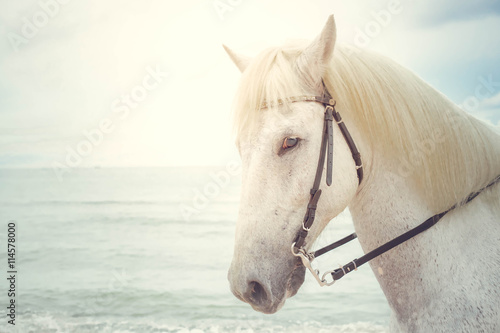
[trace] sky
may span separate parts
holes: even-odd
[[[429,0],[351,1],[329,0],[275,0],[129,1],[19,0],[3,3],[0,15],[0,168],[29,167],[65,168],[69,167],[184,166],[222,165],[238,159],[231,128],[231,108],[240,73],[225,53],[222,44],[248,56],[254,56],[267,47],[292,39],[312,39],[319,33],[330,14],[335,14],[339,42],[356,45],[388,56],[410,69],[472,114],[495,125],[500,125],[500,1]]]

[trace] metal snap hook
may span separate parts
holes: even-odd
[[[328,274],[329,275],[331,276],[331,274],[334,272],[332,271],[328,271],[324,273],[322,277],[322,281],[324,282],[324,285],[329,286],[333,285],[336,281],[337,280],[334,280],[332,276],[332,282],[328,282],[326,278]]]
[[[294,251],[296,242],[294,242],[291,247],[291,251],[294,256],[299,257],[300,257],[303,265],[309,270],[316,280],[320,286],[328,286],[332,285],[335,281],[329,282],[327,281],[325,277],[326,277],[327,273],[323,274],[322,278],[320,278],[320,271],[316,269],[313,268],[311,262],[314,258],[314,255],[306,252],[303,248],[298,249],[298,253]]]

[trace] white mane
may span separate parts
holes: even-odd
[[[373,146],[374,153],[399,163],[410,161],[414,167],[414,171],[400,176],[414,183],[417,189],[427,199],[430,207],[437,212],[447,209],[452,205],[465,199],[468,195],[484,186],[500,173],[500,136],[488,126],[467,114],[413,73],[385,57],[343,46],[337,44],[329,67],[325,69],[324,80],[347,124],[353,123]],[[292,96],[320,93],[319,87],[312,87],[305,83],[308,73],[301,71],[296,61],[307,44],[297,43],[282,47],[268,49],[255,58],[243,74],[236,100],[234,120],[238,137],[247,135],[258,124],[259,112],[276,112],[276,110],[260,111],[263,101],[272,104]]]

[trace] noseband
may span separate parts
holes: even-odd
[[[330,286],[345,275],[355,270],[364,264],[412,238],[433,226],[449,212],[462,205],[456,204],[446,211],[433,216],[414,228],[384,244],[361,257],[353,260],[347,264],[336,269],[324,273],[321,278],[318,270],[313,269],[311,263],[315,258],[357,238],[356,232],[314,252],[307,252],[304,247],[305,240],[314,222],[317,205],[322,191],[319,189],[326,157],[326,183],[329,187],[332,183],[333,155],[333,120],[335,120],[350,150],[355,163],[358,179],[358,186],[363,181],[363,166],[360,153],[339,113],[335,109],[336,104],[323,82],[323,96],[307,96],[291,97],[286,100],[290,102],[314,102],[321,103],[325,108],[322,140],[316,173],[313,185],[310,191],[310,198],[301,228],[291,246],[292,254],[301,259],[302,263],[312,274],[321,286]],[[467,204],[488,188],[500,182],[500,175],[485,187],[470,195],[463,204]],[[330,273],[332,281],[326,280]],[[269,107],[265,102],[262,108]],[[284,103],[279,100],[279,104]]]

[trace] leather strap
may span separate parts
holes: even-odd
[[[352,156],[355,162],[359,183],[360,185],[363,178],[363,170],[360,151],[359,153],[356,145],[353,140],[351,135],[342,119],[341,115],[334,110],[333,115],[347,143],[347,144],[351,151]]]
[[[312,253],[314,257],[315,258],[320,256],[330,251],[347,243],[357,238],[357,235],[358,234],[354,233],[341,239],[335,242],[316,251]]]
[[[321,190],[319,188],[322,176],[325,159],[325,150],[327,142],[334,140],[329,138],[329,136],[331,133],[328,129],[328,122],[331,126],[331,120],[333,119],[328,120],[329,116],[325,110],[325,115],[323,129],[322,141],[320,151],[315,178],[313,185],[310,191],[310,195],[311,195],[303,221],[302,227],[299,232],[296,238],[295,243],[295,247],[300,248],[303,246],[309,230],[314,222],[315,217],[315,213],[319,199],[321,194]],[[328,159],[330,160],[333,158],[329,156]]]
[[[325,119],[323,127],[322,143],[321,144],[317,167],[314,181],[313,186],[310,191],[311,196],[313,196],[315,192],[319,189],[323,171],[325,160],[325,150],[328,139],[327,136],[328,134],[327,129],[326,112],[325,115]]]
[[[324,96],[321,98],[316,98],[316,101],[323,103],[327,110],[330,106],[332,109],[332,113],[334,118],[337,123],[350,150],[353,158],[355,162],[358,178],[358,184],[361,184],[363,177],[363,170],[360,151],[359,152],[355,143],[350,133],[342,119],[341,115],[337,112],[335,108],[336,102],[334,101],[325,84],[322,82],[323,87],[324,91]],[[333,142],[332,147],[333,149]]]
[[[378,256],[379,256],[425,231],[433,226],[449,212],[462,205],[469,203],[485,190],[500,182],[500,175],[486,186],[478,191],[469,195],[466,201],[462,204],[456,204],[449,209],[441,213],[435,215],[425,221],[416,227],[399,236],[377,248],[371,251],[363,256],[348,263],[340,268],[335,269],[331,274],[333,279],[337,280]],[[315,257],[323,254],[338,246],[333,247],[334,244],[339,243],[351,237],[351,239],[348,240],[339,245],[339,246],[353,239],[352,237],[355,233],[322,249],[315,252]]]
[[[333,157],[333,126],[332,124],[334,107],[328,105],[325,110],[325,121],[327,129],[327,133],[326,134],[328,143],[327,150],[328,148],[327,161],[327,169],[326,182],[329,187],[332,183]]]
[[[323,96],[304,96],[292,97],[287,100],[290,102],[296,102],[311,101],[323,104],[325,108],[323,130],[321,146],[318,161],[316,173],[313,185],[310,191],[311,196],[308,205],[303,221],[302,227],[299,231],[295,240],[295,247],[300,248],[304,245],[308,232],[314,221],[317,204],[322,191],[319,189],[326,157],[326,182],[329,187],[332,183],[333,173],[333,119],[337,122],[351,152],[356,165],[358,180],[360,184],[363,177],[363,172],[361,158],[360,154],[351,136],[340,115],[335,109],[336,104],[323,82]],[[278,104],[284,103],[281,99]],[[266,103],[263,107],[269,107]]]

